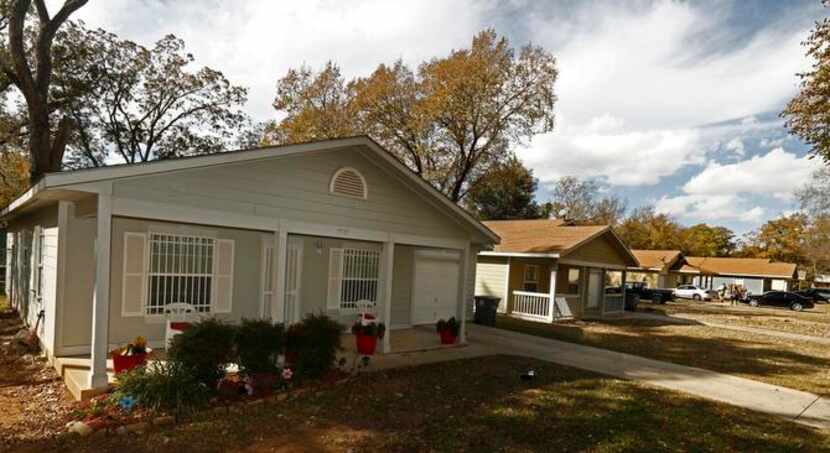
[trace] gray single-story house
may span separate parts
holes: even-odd
[[[7,281],[11,300],[37,332],[47,357],[83,374],[81,379],[65,379],[76,398],[108,385],[107,358],[109,351],[141,335],[154,347],[164,347],[166,304],[189,303],[200,314],[233,322],[245,318],[264,318],[290,323],[311,312],[324,312],[347,324],[353,321],[359,308],[374,310],[392,330],[382,343],[382,351],[389,352],[395,331],[453,316],[461,318],[462,332],[473,295],[477,252],[498,242],[498,236],[399,162],[396,158],[365,136],[143,163],[48,174],[0,213],[7,230]]]

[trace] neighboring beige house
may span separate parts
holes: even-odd
[[[627,282],[645,282],[649,288],[673,288],[677,286],[679,281],[677,272],[685,264],[685,260],[681,251],[677,250],[635,250],[630,250],[639,262],[639,266],[629,268],[627,275]]]
[[[679,270],[673,272],[677,277],[679,281],[691,283],[706,289],[717,289],[724,285],[736,284],[744,287],[754,294],[759,294],[772,290],[789,290],[792,283],[796,278],[797,265],[790,263],[774,262],[765,258],[698,257],[686,256],[685,263]]]
[[[107,352],[142,334],[153,347],[164,347],[166,305],[187,302],[201,314],[231,321],[254,317],[293,322],[310,312],[324,312],[346,323],[353,321],[360,304],[376,312],[392,329],[402,329],[453,316],[462,318],[462,333],[472,300],[477,252],[498,242],[498,236],[421,179],[366,136],[154,162],[48,174],[0,213],[8,232],[7,279],[12,301],[32,327],[41,316],[37,332],[48,359],[65,364],[82,378],[67,382],[76,397],[107,386]],[[382,351],[390,351],[394,330],[382,342]]]
[[[501,298],[499,312],[534,321],[551,322],[558,319],[597,316],[624,311],[623,294],[605,292],[610,273],[624,274],[629,267],[637,266],[637,260],[609,226],[570,226],[554,219],[483,222],[503,239],[494,249],[480,252],[478,258],[475,294]]]

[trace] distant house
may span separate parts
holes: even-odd
[[[678,250],[631,250],[640,263],[638,267],[628,268],[627,281],[646,282],[650,287],[673,288],[682,284],[692,284],[707,289],[716,289],[724,285],[736,284],[744,287],[756,295],[771,290],[786,290],[790,288],[792,281],[796,279],[796,264],[775,262],[765,258],[701,257],[685,256]]]
[[[639,262],[639,266],[630,268],[627,277],[627,282],[645,282],[651,288],[672,288],[677,286],[679,276],[678,272],[686,263],[683,255],[680,250],[632,250],[632,252]]]
[[[463,343],[466,314],[472,303],[476,253],[499,241],[496,235],[365,136],[153,162],[48,174],[0,213],[8,231],[6,279],[12,303],[36,330],[47,357],[56,364],[64,363],[64,378],[75,397],[86,397],[108,385],[108,352],[141,334],[154,347],[165,347],[165,328],[170,304],[187,305],[195,317],[209,316],[230,322],[259,317],[292,324],[310,313],[324,313],[346,324],[354,320],[358,311],[374,311],[392,330],[433,323],[439,318],[460,317]],[[396,330],[384,336],[382,351],[391,351]]]
[[[685,257],[686,264],[675,273],[679,276],[684,276],[684,282],[691,278],[691,283],[707,289],[716,289],[724,285],[736,284],[744,287],[754,294],[760,294],[766,291],[775,290],[788,290],[796,277],[797,265],[792,263],[774,262],[765,258],[698,257]]]
[[[609,226],[569,226],[556,219],[493,221],[483,223],[501,237],[501,243],[492,250],[479,252],[478,257],[475,294],[501,298],[500,312],[529,320],[551,322],[558,319],[604,315],[623,312],[623,296],[619,293],[606,293],[605,289],[611,273],[624,274],[628,268],[637,266],[637,260]]]

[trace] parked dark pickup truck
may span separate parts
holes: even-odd
[[[664,303],[673,299],[673,292],[671,289],[653,288],[648,288],[645,283],[641,282],[625,282],[626,292],[637,294],[641,300],[650,300],[654,303],[664,304]]]

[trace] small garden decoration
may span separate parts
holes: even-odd
[[[111,356],[113,360],[114,370],[116,374],[124,372],[145,364],[147,356],[151,349],[147,347],[146,339],[139,335],[133,342],[128,344],[125,348],[121,348],[111,352]]]
[[[384,323],[379,323],[372,319],[362,318],[353,324],[351,331],[355,336],[357,349],[358,353],[362,355],[373,355],[376,350],[378,340],[384,337],[386,328]]]
[[[440,336],[441,344],[455,344],[460,330],[460,325],[454,316],[447,320],[440,319],[436,325],[436,331]]]

